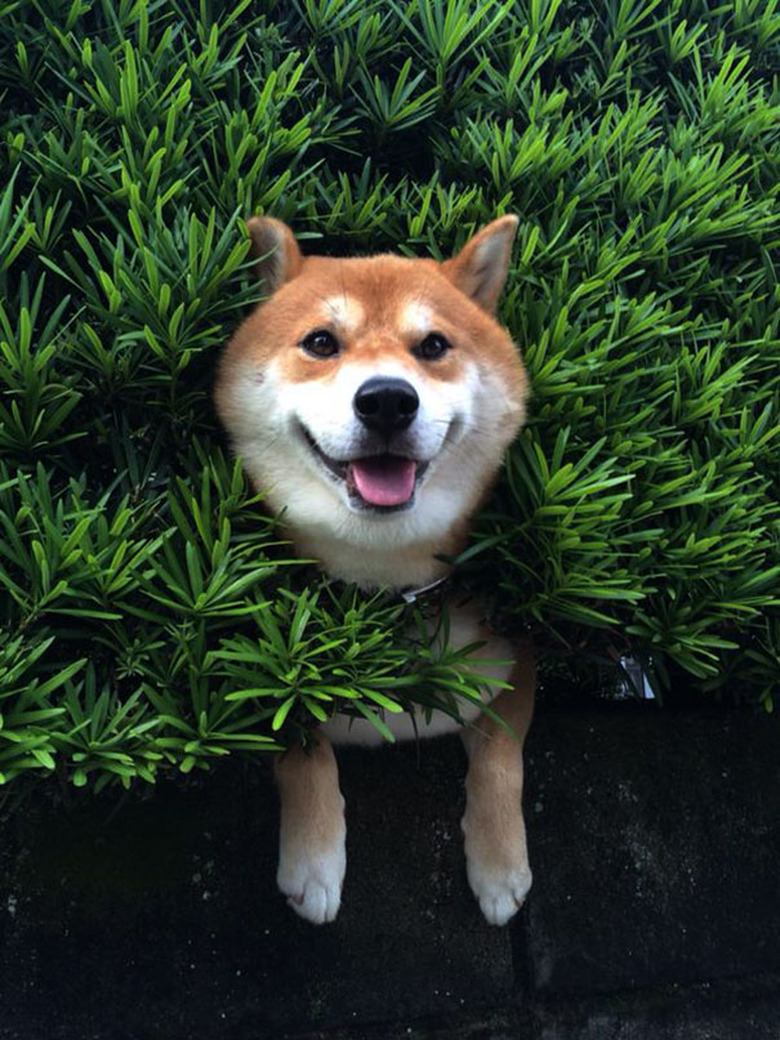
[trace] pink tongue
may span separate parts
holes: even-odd
[[[410,499],[414,491],[416,468],[416,461],[393,456],[382,456],[355,460],[350,465],[350,470],[355,486],[363,499],[370,504],[380,506],[391,506],[403,504]]]

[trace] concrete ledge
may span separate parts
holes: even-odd
[[[285,1040],[448,1040],[775,1040],[780,1034],[780,975],[748,980],[731,980],[717,986],[672,987],[656,991],[644,991],[580,1001],[542,1001],[532,998],[520,1006],[488,1013],[406,1023],[388,1024],[356,1030],[318,1031],[289,1036]]]
[[[277,808],[265,770],[225,768],[198,786],[164,785],[152,800],[129,799],[117,812],[117,795],[79,796],[69,809],[37,797],[0,827],[0,1040],[130,1040],[151,1038],[374,1037],[532,1037],[536,1040],[758,1038],[780,1035],[780,904],[775,891],[780,849],[777,718],[747,713],[665,713],[650,708],[538,715],[528,746],[526,808],[535,885],[526,907],[510,930],[485,925],[467,888],[459,828],[465,765],[458,740],[341,755],[342,784],[348,803],[348,873],[342,912],[336,925],[315,929],[294,917],[274,889]],[[728,1032],[739,1020],[749,1032]]]
[[[629,710],[587,715],[566,713],[544,717],[536,731],[529,755],[527,811],[536,882],[527,933],[533,988],[543,994],[610,992],[780,971],[780,901],[777,894],[777,866],[780,854],[780,727],[775,717],[721,712],[671,713]]]

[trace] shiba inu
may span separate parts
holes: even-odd
[[[299,553],[317,559],[327,575],[368,588],[418,589],[446,576],[449,567],[438,556],[456,554],[465,542],[469,520],[493,484],[506,449],[523,422],[529,382],[515,346],[493,314],[508,271],[517,218],[505,215],[486,226],[453,258],[444,262],[388,255],[340,259],[302,254],[289,227],[270,217],[252,218],[247,224],[267,297],[238,329],[222,356],[216,387],[217,410],[252,481],[279,513]],[[534,705],[534,663],[530,646],[513,647],[485,630],[478,606],[450,606],[450,640],[461,645],[483,639],[484,674],[512,682],[491,704],[512,733],[475,707],[461,731],[469,758],[463,826],[468,879],[488,922],[505,924],[523,902],[531,883],[521,802],[523,776],[522,745]],[[312,749],[291,748],[279,756],[275,769],[281,804],[279,886],[296,912],[316,924],[335,919],[346,866],[344,805],[332,743],[381,741],[371,723],[337,715],[315,733]],[[385,720],[398,737],[431,736],[456,728],[458,723],[442,712],[427,720],[403,714]],[[486,663],[514,658],[512,667]]]

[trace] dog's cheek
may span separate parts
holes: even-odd
[[[280,394],[286,413],[302,423],[324,451],[335,457],[340,457],[343,451],[348,448],[354,438],[356,422],[352,405],[353,391],[338,380],[326,383],[312,382],[282,387]]]
[[[523,397],[518,395],[516,387],[508,383],[501,371],[487,365],[479,365],[476,383],[478,389],[474,398],[474,423],[478,428],[496,439],[499,450],[503,450],[507,438],[512,439],[524,415]]]
[[[369,367],[356,365],[343,365],[331,378],[284,385],[279,390],[288,413],[293,415],[303,424],[325,452],[335,458],[347,458],[357,450],[361,433],[361,427],[355,415],[353,403],[355,395],[361,383],[373,373]]]
[[[469,362],[460,362],[459,367],[458,379],[440,383],[435,388],[438,414],[442,417],[446,417],[448,422],[456,421],[462,429],[462,434],[467,434],[473,430],[475,423],[475,416],[481,392],[480,375],[475,365]]]

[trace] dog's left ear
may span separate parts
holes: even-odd
[[[455,257],[441,265],[443,273],[463,292],[489,313],[493,313],[507,277],[512,246],[519,222],[518,216],[507,215],[493,221],[477,233]]]

